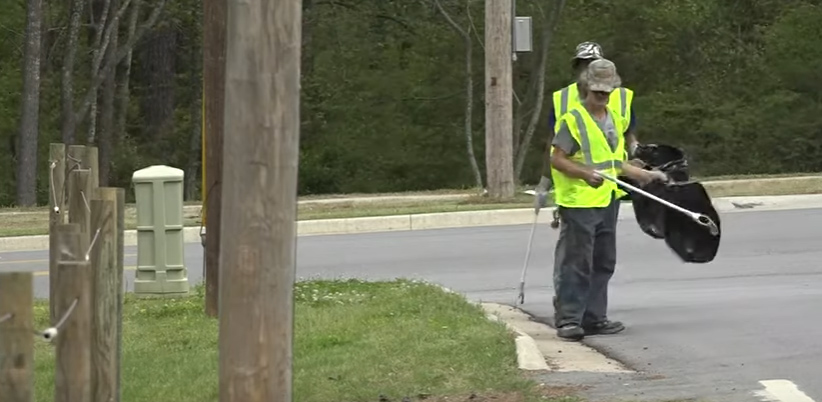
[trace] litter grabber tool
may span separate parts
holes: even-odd
[[[688,210],[661,198],[647,192],[600,171],[596,171],[596,174],[603,178],[613,182],[630,190],[640,194],[661,204],[667,207],[677,211],[691,218],[696,223],[708,229],[712,236],[719,236],[719,229],[710,217],[705,215]]]
[[[529,240],[526,251],[525,259],[521,275],[521,279],[519,285],[519,292],[518,296],[519,304],[524,304],[524,292],[525,278],[530,257],[532,246],[533,241],[538,221],[539,212],[539,208],[535,208],[534,218],[530,232]]]

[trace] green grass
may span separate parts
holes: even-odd
[[[351,194],[346,197],[406,196],[411,195],[433,196],[442,195],[462,195],[462,198],[440,199],[390,199],[374,201],[340,200],[333,203],[301,203],[298,207],[298,220],[329,219],[431,213],[436,213],[501,209],[526,208],[532,206],[533,197],[522,192],[534,188],[531,186],[518,187],[514,199],[499,201],[476,195],[477,191],[465,190],[446,190],[422,192],[372,194]],[[822,180],[797,181],[743,182],[728,180],[798,177],[803,175],[749,175],[700,178],[712,197],[804,194],[822,194]],[[48,233],[48,210],[42,206],[37,208],[14,208],[0,209],[0,237],[15,236],[44,235]],[[200,205],[195,202],[188,202],[184,212],[184,225],[189,226],[198,226],[202,223]],[[127,231],[136,228],[136,211],[133,205],[126,205],[125,224]],[[340,199],[345,195],[328,195],[330,196],[301,197],[302,201],[321,199]],[[820,176],[809,174],[804,176]]]
[[[426,396],[426,401],[460,401],[474,393],[480,396],[499,396],[498,402],[529,401],[577,401],[562,390],[540,387],[517,369],[513,337],[502,324],[488,320],[480,307],[469,303],[461,296],[445,292],[436,286],[408,281],[372,282],[351,281],[301,281],[295,285],[294,402],[355,402],[378,401],[381,394],[395,402],[407,397],[414,402]],[[129,402],[205,402],[218,400],[218,342],[217,321],[204,316],[202,287],[198,287],[192,297],[173,299],[138,299],[129,294],[125,299],[123,321],[122,399]],[[51,401],[53,397],[54,354],[52,345],[38,340],[36,348],[36,401]],[[38,328],[46,328],[48,319],[48,303],[39,300],[34,308]]]

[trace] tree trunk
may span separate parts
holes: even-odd
[[[145,120],[144,133],[144,139],[156,145],[158,151],[164,147],[163,143],[173,130],[174,114],[174,95],[175,67],[177,48],[177,31],[172,27],[163,27],[152,33],[142,48],[140,67],[144,72],[145,82],[150,83],[143,100],[142,108]]]
[[[99,167],[99,186],[104,187],[109,186],[110,172],[113,149],[113,137],[115,113],[115,96],[117,87],[116,74],[112,73],[107,76],[103,84],[100,114],[100,122],[98,136],[97,140],[99,152],[99,159],[98,163]],[[115,16],[120,5],[118,0],[110,0],[109,14],[108,19],[112,25],[111,32],[108,45],[105,48],[105,54],[103,58],[108,63],[116,63],[118,44],[119,19]]]
[[[155,5],[153,10],[147,21],[139,27],[138,31],[133,36],[129,37],[125,44],[117,50],[117,56],[112,63],[104,63],[97,75],[91,77],[89,87],[82,100],[78,109],[75,114],[75,124],[83,122],[88,116],[92,105],[96,100],[96,91],[100,86],[108,75],[113,73],[119,62],[123,60],[132,49],[137,41],[150,29],[155,25],[166,4],[167,0],[159,0],[159,4]],[[125,5],[120,7],[118,15],[122,15],[130,3],[130,0],[126,0]]]
[[[133,50],[129,49],[125,58],[120,64],[117,69],[118,79],[117,109],[116,126],[114,134],[114,140],[119,143],[124,137],[126,130],[130,92],[130,79]],[[127,41],[130,41],[136,32],[138,18],[142,3],[142,0],[132,0],[132,8],[128,22],[128,26]]]
[[[68,37],[66,48],[66,55],[63,61],[61,85],[61,132],[62,142],[67,145],[73,145],[75,141],[76,121],[74,107],[74,97],[73,76],[76,57],[81,19],[85,6],[86,0],[72,0],[72,5]]]
[[[32,206],[37,204],[37,159],[39,124],[39,107],[41,67],[41,50],[42,0],[27,0],[26,30],[26,42],[24,54],[23,99],[20,127],[17,167],[17,205],[22,206]]]
[[[103,44],[103,39],[104,33],[107,29],[107,24],[112,6],[112,0],[91,0],[90,5],[90,21],[88,33],[89,46],[92,50],[92,63],[90,72],[90,76],[93,77],[97,75],[101,64],[106,54],[106,47],[109,43]],[[90,145],[94,144],[96,140],[100,107],[103,100],[98,95],[98,88],[92,88],[94,101],[91,105],[88,122],[86,143]]]
[[[192,70],[190,83],[195,89],[195,95],[191,103],[190,114],[192,123],[192,128],[189,139],[189,151],[184,184],[186,200],[193,200],[197,198],[197,193],[198,171],[201,166],[202,155],[201,151],[203,110],[202,95],[203,92],[202,75],[198,72],[202,70],[201,46],[199,44],[194,45],[189,58],[189,65]]]
[[[464,119],[464,133],[466,141],[466,146],[467,154],[474,178],[476,187],[482,191],[483,185],[482,177],[475,154],[473,144],[473,128],[472,130],[474,97],[473,88],[473,70],[472,63],[473,53],[472,49],[473,45],[470,34],[471,30],[470,23],[467,31],[461,28],[445,10],[442,6],[439,0],[434,0],[435,6],[447,21],[452,28],[460,35],[463,40],[465,49],[465,81],[466,99]]]

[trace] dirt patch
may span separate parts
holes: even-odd
[[[497,402],[523,402],[525,399],[521,392],[510,392],[508,393],[471,394],[469,395],[451,396],[439,397],[430,397],[423,399],[417,399],[418,401],[437,402]]]
[[[590,386],[550,386],[544,385],[539,388],[539,395],[549,398],[558,398],[573,397],[579,394],[578,393],[590,388]]]
[[[519,391],[508,392],[473,393],[464,395],[438,396],[433,396],[424,394],[395,399],[380,397],[376,402],[419,402],[423,401],[428,402],[523,402],[527,400],[525,395]],[[557,400],[569,397],[575,397],[579,391],[589,388],[585,386],[551,386],[544,385],[536,387],[536,395],[551,400]]]

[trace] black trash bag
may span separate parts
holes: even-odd
[[[702,184],[694,182],[687,183],[673,183],[663,186],[661,198],[692,212],[703,214],[711,219],[718,229],[716,235],[712,234],[710,228],[697,223],[688,215],[657,203],[661,207],[665,209],[662,215],[664,220],[664,237],[666,245],[685,262],[692,263],[706,263],[712,261],[718,252],[721,236],[721,225],[720,218],[707,192]]]
[[[645,163],[645,169],[649,170],[654,169],[660,170],[666,173],[674,182],[685,182],[689,180],[689,167],[685,153],[681,148],[662,144],[643,144],[638,146],[635,155],[635,159],[638,159]]]
[[[665,214],[668,208],[660,203],[641,194],[632,193],[632,204],[636,220],[641,230],[646,234],[656,239],[665,239]],[[641,189],[653,195],[667,200],[666,184],[654,181]]]
[[[656,169],[665,172],[673,181],[682,182],[689,180],[689,166],[684,151],[680,148],[668,145],[660,144],[639,144],[635,152],[634,159],[640,160],[644,165],[644,169],[649,170]],[[627,183],[638,187],[638,183],[625,176],[618,176],[619,179]],[[632,200],[632,193],[625,189],[628,193],[619,200]]]
[[[637,147],[635,158],[640,160],[645,164],[644,169],[649,170],[657,169],[666,173],[673,182],[686,182],[690,179],[688,162],[682,149],[668,145],[656,144],[642,144]],[[665,220],[664,211],[666,207],[651,199],[635,193],[629,193],[625,198],[631,199],[636,221],[643,232],[655,239],[663,239],[665,231]],[[625,182],[664,199],[664,183],[654,182],[642,187],[628,178],[620,178]]]

